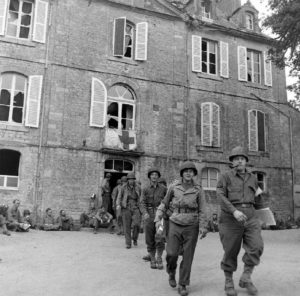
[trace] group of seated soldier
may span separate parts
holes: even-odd
[[[47,208],[45,214],[43,218],[42,223],[39,227],[39,229],[47,231],[53,231],[57,230],[68,231],[72,231],[74,226],[73,218],[71,216],[67,215],[65,210],[60,210],[59,215],[56,219],[53,215],[52,209],[51,208]]]

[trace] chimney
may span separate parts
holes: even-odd
[[[227,17],[231,16],[234,11],[240,7],[241,7],[241,0],[216,0],[216,4],[219,9],[223,12],[224,12]]]

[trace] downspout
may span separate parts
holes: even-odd
[[[43,86],[41,96],[41,98],[44,98],[43,103],[41,99],[41,102],[42,106],[40,122],[41,122],[40,128],[39,139],[38,150],[36,168],[36,172],[34,186],[34,215],[37,220],[38,214],[38,198],[39,194],[40,176],[40,171],[41,155],[43,139],[44,125],[45,104],[46,84],[47,80],[46,78],[48,75],[49,53],[50,30],[51,28],[52,8],[52,4],[53,0],[49,0],[49,11],[47,29],[47,38],[46,43],[45,62],[44,69],[43,82]],[[43,210],[43,206],[42,209],[40,210]]]

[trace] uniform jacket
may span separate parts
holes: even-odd
[[[11,222],[17,222],[22,223],[23,221],[21,214],[18,208],[16,208],[13,206],[10,208],[9,208],[7,212],[8,216],[8,221]]]
[[[124,184],[119,191],[116,204],[118,205],[116,206],[120,206],[123,208],[127,208],[128,204],[129,204],[129,200],[135,200],[135,202],[134,202],[136,206],[139,206],[139,200],[141,195],[141,191],[140,187],[135,184],[133,187],[134,196],[131,196],[132,194],[128,184]]]
[[[232,213],[236,210],[235,204],[244,203],[251,203],[257,208],[261,207],[261,201],[259,198],[255,198],[255,194],[258,188],[257,179],[255,175],[246,170],[244,178],[240,176],[235,168],[221,175],[218,181],[217,186],[217,196],[220,201],[221,209],[227,212]]]
[[[156,209],[158,207],[165,196],[167,192],[167,188],[163,185],[159,183],[155,186],[151,184],[148,186],[142,189],[141,198],[140,209],[143,215],[144,214],[149,213],[148,210],[150,208]]]
[[[112,197],[113,207],[117,206],[116,205],[116,201],[118,196],[118,194],[122,186],[120,183],[119,185],[118,185],[113,189],[111,197]]]
[[[193,182],[192,187],[185,189],[183,186],[182,181],[179,181],[175,184],[170,186],[165,197],[162,202],[157,211],[155,221],[159,221],[163,216],[164,212],[168,211],[171,205],[174,210],[169,219],[175,223],[181,225],[190,225],[199,224],[202,229],[207,227],[206,210],[205,199],[203,190],[200,185]]]
[[[55,222],[55,218],[52,216],[50,216],[46,214],[43,219],[43,225],[48,224],[53,224],[54,226]]]

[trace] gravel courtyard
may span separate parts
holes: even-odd
[[[28,233],[14,233],[9,237],[0,235],[0,273],[1,295],[6,296],[85,296],[89,295],[98,296],[160,296],[178,295],[177,290],[169,287],[165,270],[151,270],[148,264],[141,259],[146,253],[143,233],[139,239],[139,245],[129,250],[125,249],[124,237],[110,234],[103,230],[95,236],[91,231],[57,232],[47,232],[32,230]],[[266,296],[298,296],[300,292],[300,229],[295,230],[273,231],[263,231],[265,249],[262,261],[253,276],[254,281],[259,290],[259,295]],[[190,295],[218,296],[225,295],[223,290],[224,280],[219,265],[222,254],[222,250],[217,233],[209,233],[208,237],[203,240],[199,240],[192,270],[191,286],[189,287]],[[234,275],[236,287],[242,267],[240,260],[239,269]],[[239,295],[247,295],[244,289],[237,288]]]

